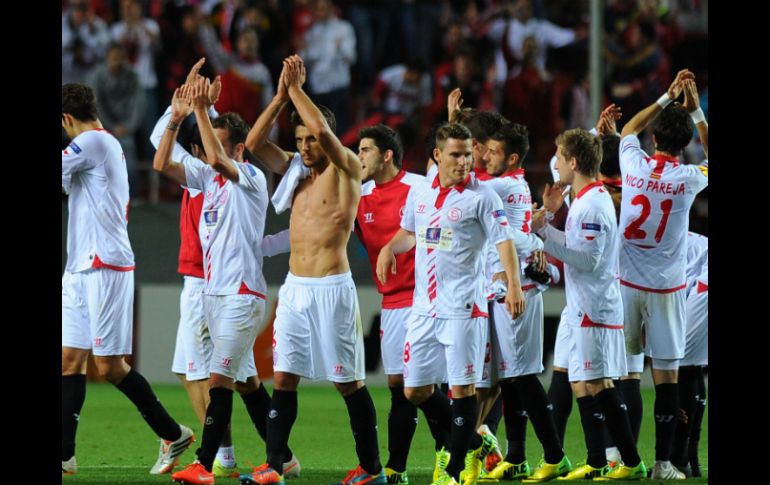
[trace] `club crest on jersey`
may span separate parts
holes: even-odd
[[[455,207],[450,209],[447,216],[451,221],[456,222],[460,220],[462,216],[462,211],[458,208]]]
[[[374,218],[373,213],[369,212],[371,213],[365,213],[364,216],[364,222],[366,223],[370,223],[374,222]]]
[[[419,214],[424,214],[425,212],[425,208],[426,208],[425,204],[419,204],[416,212]]]

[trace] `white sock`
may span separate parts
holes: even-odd
[[[216,459],[224,466],[230,468],[236,465],[234,450],[233,445],[228,447],[219,447],[216,455]]]

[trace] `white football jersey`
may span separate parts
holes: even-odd
[[[449,188],[441,188],[438,177],[417,183],[410,189],[401,223],[403,229],[415,233],[416,240],[415,263],[415,288],[413,304],[415,314],[447,319],[469,318],[486,315],[486,296],[484,290],[485,245],[488,240],[496,244],[512,238],[501,200],[490,188],[479,183],[471,173],[460,185]]]
[[[700,165],[685,165],[672,158],[658,154],[649,158],[641,148],[638,139],[634,134],[622,138],[620,145],[620,165],[623,185],[619,228],[621,240],[620,270],[622,284],[638,289],[659,292],[671,292],[685,287],[686,241],[689,222],[689,212],[696,195],[708,185],[708,174],[707,161]]]
[[[205,194],[199,226],[199,232],[203,253],[203,262],[206,285],[204,292],[209,295],[253,294],[265,298],[266,285],[262,271],[263,257],[261,246],[264,231],[268,201],[266,180],[263,172],[246,162],[234,162],[238,170],[239,179],[237,183],[228,180],[208,165],[189,155],[183,159],[188,187],[200,190]]]
[[[623,308],[618,277],[618,255],[619,251],[618,228],[612,199],[601,182],[597,181],[583,188],[572,202],[563,233],[547,224],[543,230],[546,236],[544,250],[564,262],[568,322],[585,327],[598,326],[608,328],[623,328]]]
[[[121,271],[134,270],[134,257],[127,231],[129,189],[125,158],[120,144],[116,138],[103,129],[85,131],[77,136],[62,153],[62,188],[69,194],[68,207],[67,260],[66,271],[73,273],[100,267]]]

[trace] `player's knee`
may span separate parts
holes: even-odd
[[[95,357],[94,360],[99,377],[104,379],[113,384],[119,384],[127,374],[130,369],[126,363],[120,358],[109,357],[105,358],[99,357]]]
[[[397,387],[402,387],[404,384],[404,380],[402,375],[398,374],[394,375],[389,375],[387,376],[388,386],[392,388]]]
[[[88,352],[82,352],[70,349],[62,349],[62,376],[81,374],[79,373],[85,373],[86,369],[87,356]]]
[[[352,381],[354,382],[342,383],[334,383],[335,387],[341,395],[345,397],[349,396],[364,386],[364,381]]]
[[[429,398],[433,391],[429,388],[420,387],[416,388],[405,387],[404,394],[407,400],[416,405],[420,404]]]
[[[235,389],[239,394],[244,395],[249,394],[258,390],[260,382],[257,378],[252,376],[248,378],[245,382],[235,381]]]

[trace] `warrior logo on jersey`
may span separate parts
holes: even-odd
[[[451,208],[448,213],[448,217],[451,221],[456,222],[462,217],[462,211],[458,208]]]
[[[370,223],[374,222],[374,218],[373,213],[369,212],[371,213],[365,213],[364,216],[364,222],[366,223]]]
[[[419,214],[424,214],[425,212],[425,204],[419,204],[416,212]]]

